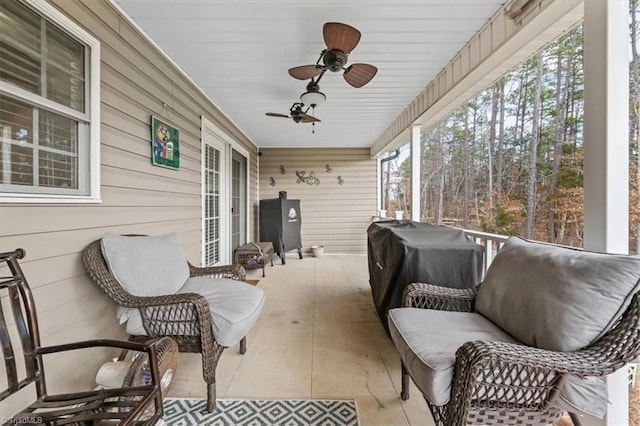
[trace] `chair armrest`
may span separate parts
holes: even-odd
[[[109,347],[150,353],[154,351],[161,339],[157,339],[151,340],[145,343],[104,339],[95,339],[97,340],[92,340],[76,342],[65,344],[38,348],[36,352],[41,355],[73,350],[97,347]]]
[[[560,381],[567,375],[583,377],[596,377],[610,374],[637,358],[640,353],[640,293],[636,293],[630,305],[618,323],[607,333],[595,342],[583,349],[572,352],[557,352],[517,344],[491,341],[474,341],[463,344],[457,351],[450,405],[461,408],[454,414],[461,419],[466,418],[469,402],[474,400],[474,406],[490,405],[495,408],[513,406],[534,408],[544,410],[554,401]],[[499,402],[490,399],[496,395],[512,395]]]
[[[427,309],[441,310],[463,312],[473,312],[475,300],[477,293],[477,288],[465,289],[451,288],[422,283],[412,283],[407,286],[403,292],[402,307],[411,307]]]
[[[130,296],[122,306],[130,308],[139,308],[142,318],[143,326],[149,336],[205,336],[212,333],[210,306],[204,296],[196,293],[180,293],[178,294],[144,297],[138,296]]]
[[[615,371],[637,358],[640,353],[640,291],[634,295],[629,306],[616,325],[603,336],[588,346],[580,350],[572,352],[558,352],[516,344],[492,341],[483,341],[467,342],[459,348],[456,354],[456,360],[459,356],[480,360],[484,358],[499,359],[512,364],[526,364],[582,377],[607,375]]]
[[[191,277],[196,277],[205,276],[217,278],[228,278],[240,281],[244,281],[246,278],[246,273],[244,268],[240,265],[236,264],[211,267],[196,267],[189,263],[190,273]]]

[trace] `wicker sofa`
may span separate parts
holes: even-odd
[[[443,426],[474,424],[501,424],[546,425],[554,422],[567,410],[578,423],[578,413],[601,417],[607,412],[608,400],[605,376],[637,358],[640,352],[640,257],[593,253],[526,241],[512,236],[505,244],[492,263],[482,284],[476,289],[452,289],[417,282],[409,285],[403,295],[403,307],[391,310],[388,319],[392,338],[402,360],[402,399],[409,398],[409,376],[424,396],[437,424]]]
[[[223,349],[239,342],[241,354],[246,352],[246,335],[260,315],[264,302],[264,294],[261,289],[243,282],[246,278],[244,269],[238,265],[200,268],[189,264],[176,234],[151,236],[106,234],[102,238],[91,243],[83,251],[82,260],[88,274],[118,306],[117,315],[121,323],[126,323],[126,330],[131,341],[144,342],[154,337],[169,336],[176,340],[180,352],[193,352],[202,354],[203,379],[207,384],[207,411],[214,411],[216,404],[215,371]]]

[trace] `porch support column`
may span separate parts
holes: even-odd
[[[584,248],[589,250],[618,253],[628,253],[629,161],[628,151],[629,81],[628,0],[585,0],[584,5],[584,209]],[[588,424],[613,426],[628,425],[628,392],[626,372],[624,368],[610,376],[608,381],[610,405],[604,422],[586,418]]]
[[[416,221],[421,221],[420,183],[421,177],[421,163],[420,159],[421,153],[420,142],[421,128],[418,124],[412,127],[411,151],[411,220]]]

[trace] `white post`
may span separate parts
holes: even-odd
[[[382,173],[383,173],[381,165],[381,159],[379,156],[376,160],[376,178],[377,210],[379,211],[383,211],[382,198]],[[384,214],[380,214],[380,216],[384,217]]]
[[[584,5],[584,158],[584,249],[628,254],[629,158],[628,154],[629,82],[628,0],[585,0]],[[624,368],[610,376],[608,381],[610,406],[604,421],[585,419],[590,424],[623,426],[628,424],[628,393],[626,369]]]
[[[421,129],[419,125],[412,126],[411,153],[411,219],[414,221],[421,221],[420,183],[421,175],[421,166],[420,155],[421,157],[420,141]]]

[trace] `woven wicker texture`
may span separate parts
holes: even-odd
[[[467,342],[457,350],[451,397],[446,405],[436,406],[426,401],[438,426],[460,426],[469,424],[544,425],[557,421],[563,412],[551,406],[557,394],[557,390],[567,374],[583,377],[608,375],[637,358],[640,353],[640,293],[636,293],[630,305],[616,326],[600,339],[584,349],[573,352],[556,352],[515,344],[492,341],[481,341]],[[473,311],[476,289],[451,289],[420,283],[408,285],[403,295],[403,306],[454,311]]]
[[[130,341],[144,342],[154,337],[170,336],[176,341],[180,352],[202,353],[203,377],[208,386],[208,408],[210,412],[215,409],[215,372],[220,356],[225,348],[218,343],[213,336],[209,304],[202,295],[190,293],[146,297],[136,296],[129,293],[119,284],[111,274],[102,255],[100,239],[88,244],[82,254],[82,262],[88,274],[113,301],[120,306],[139,309],[147,336],[129,336]],[[243,282],[246,277],[244,268],[238,265],[201,268],[189,264],[191,277],[205,276],[219,278],[228,278]],[[244,338],[241,346],[245,343]]]

